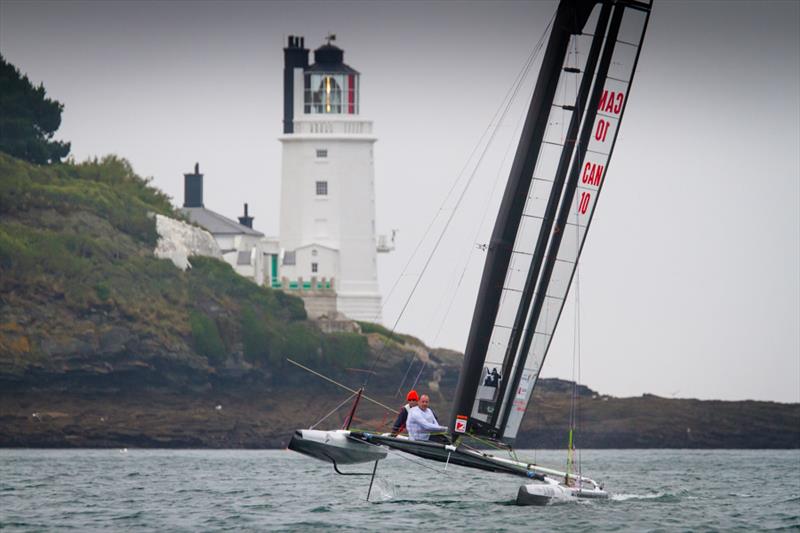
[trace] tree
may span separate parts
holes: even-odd
[[[46,92],[42,84],[35,88],[26,75],[22,75],[16,67],[9,63],[0,54],[0,150],[20,159],[39,164],[57,163],[70,152],[70,143],[51,139],[60,125],[63,106],[60,102],[46,97]]]

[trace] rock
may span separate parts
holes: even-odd
[[[172,218],[156,214],[156,227],[159,237],[154,253],[155,257],[170,259],[176,267],[185,270],[191,267],[189,257],[195,255],[211,257],[218,259],[223,259],[221,251],[216,241],[210,233],[203,229]]]
[[[99,348],[102,353],[110,354],[124,351],[126,343],[130,340],[132,335],[130,329],[120,326],[112,326],[100,335]]]

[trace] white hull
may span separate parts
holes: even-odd
[[[297,430],[289,443],[288,448],[298,452],[318,459],[336,464],[355,464],[375,461],[386,458],[387,450],[382,447],[369,444],[349,438],[350,432],[346,430],[320,431],[320,430]]]
[[[522,485],[519,489],[516,501],[517,505],[546,505],[552,503],[558,503],[575,501],[579,498],[600,499],[608,498],[608,493],[598,487],[594,486],[573,487],[564,485],[547,477],[545,483],[538,483]]]

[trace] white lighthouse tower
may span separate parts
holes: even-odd
[[[309,52],[302,37],[290,36],[285,49],[283,135],[279,138],[282,144],[282,180],[280,226],[280,242],[284,252],[282,276],[291,280],[291,287],[299,290],[330,286],[335,293],[336,310],[351,319],[377,322],[381,320],[381,299],[377,277],[373,148],[376,138],[372,133],[372,122],[359,116],[359,72],[343,63],[343,50],[332,44],[333,36],[314,51],[314,64],[309,64]]]

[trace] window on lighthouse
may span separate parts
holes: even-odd
[[[317,181],[316,184],[316,195],[319,196],[326,196],[328,193],[328,182],[326,181]]]
[[[317,83],[315,92],[313,94],[313,105],[316,113],[342,113],[342,90],[340,85],[334,76],[327,75],[322,77]]]
[[[304,113],[317,114],[358,114],[358,76],[354,74],[328,73],[315,73],[306,73],[305,78]]]

